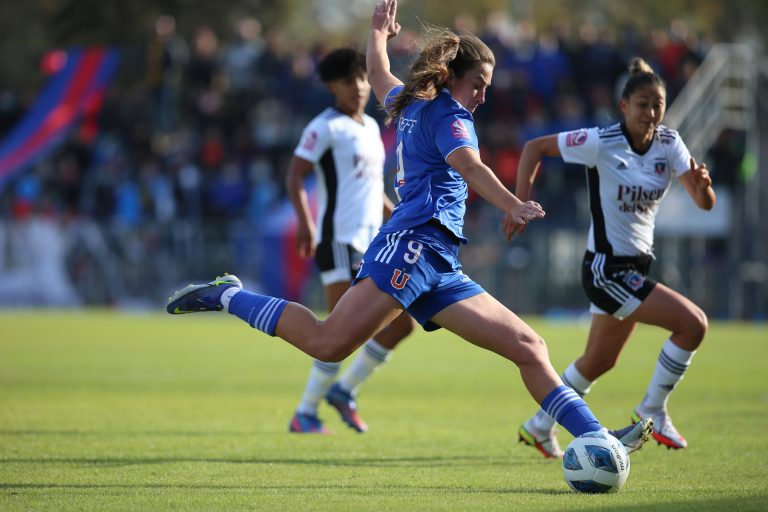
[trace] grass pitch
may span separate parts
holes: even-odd
[[[364,387],[360,399],[361,412],[372,430],[362,436],[346,428],[326,405],[319,412],[335,436],[289,435],[287,425],[302,391],[311,360],[283,342],[263,336],[232,317],[220,313],[179,317],[92,312],[63,313],[10,311],[0,314],[0,510],[385,510],[590,510],[707,511],[768,509],[768,344],[766,326],[714,322],[687,376],[669,402],[677,427],[687,436],[691,448],[676,453],[650,443],[633,457],[628,484],[616,495],[593,496],[573,494],[563,480],[559,463],[542,459],[535,450],[517,444],[516,429],[535,409],[514,365],[466,343],[446,332],[416,334],[400,347],[391,362]],[[588,401],[602,422],[612,427],[624,426],[634,405],[642,398],[666,332],[645,326],[637,330],[616,368],[596,385]],[[559,371],[582,351],[587,331],[576,323],[548,323],[531,319],[531,323],[548,341],[551,358]],[[564,446],[571,438],[563,432],[561,442]]]

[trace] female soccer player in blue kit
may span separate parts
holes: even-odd
[[[459,246],[467,241],[462,230],[468,186],[504,213],[503,230],[508,240],[523,229],[529,221],[545,216],[537,202],[522,202],[504,187],[489,168],[480,160],[472,113],[485,99],[485,93],[491,82],[495,60],[489,48],[472,34],[457,35],[447,30],[429,30],[427,43],[412,66],[405,84],[391,74],[386,41],[399,33],[400,25],[396,21],[397,0],[384,0],[375,5],[367,50],[368,77],[377,98],[386,108],[386,123],[396,122],[398,171],[395,184],[399,202],[367,250],[356,279],[324,322],[302,305],[245,291],[236,277],[228,275],[205,284],[188,286],[171,297],[167,309],[171,313],[227,310],[263,332],[280,337],[311,356],[324,361],[340,361],[405,310],[429,331],[442,327],[515,363],[530,394],[542,408],[575,436],[604,428],[575,391],[564,385],[550,363],[545,342],[530,327],[463,273],[457,257]],[[623,442],[629,453],[639,448],[649,438],[653,420],[647,419],[611,433]]]

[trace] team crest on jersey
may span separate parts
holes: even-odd
[[[635,291],[639,290],[643,286],[644,282],[644,277],[639,272],[630,271],[624,275],[623,279],[626,285],[631,289]]]
[[[410,277],[410,275],[404,272],[399,269],[395,269],[392,276],[391,280],[391,284],[394,288],[399,290],[403,289]]]
[[[458,119],[452,123],[452,133],[455,139],[469,139],[470,137],[469,133],[467,129],[462,120]]]
[[[571,132],[566,135],[566,146],[571,147],[583,145],[586,141],[587,137],[587,132],[583,130],[580,130],[575,132]]]
[[[317,139],[318,137],[316,131],[311,131],[307,136],[302,144],[302,148],[309,151],[313,151],[317,143]]]
[[[657,175],[661,175],[665,173],[666,171],[666,163],[664,162],[656,162],[655,165],[655,172]]]

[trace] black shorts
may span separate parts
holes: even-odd
[[[334,240],[328,241],[322,240],[316,249],[315,259],[320,275],[321,282],[325,286],[340,282],[351,282],[357,273],[361,263],[363,255],[352,246],[348,244],[342,243]]]
[[[582,267],[582,285],[585,292],[592,304],[590,311],[594,313],[606,313],[620,319],[626,318],[635,310],[650,293],[657,283],[652,279],[647,277],[653,259],[652,255],[644,255],[631,257],[625,256],[614,256],[602,253],[594,253],[587,251],[584,257]]]

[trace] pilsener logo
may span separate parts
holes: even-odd
[[[633,185],[618,185],[617,200],[620,202],[619,207],[620,211],[627,213],[645,213],[656,203],[661,199],[665,192],[664,188],[647,190],[641,186]]]
[[[663,195],[666,189],[653,189],[649,190],[645,189],[641,186],[631,185],[618,185],[617,199],[620,201],[658,201]]]

